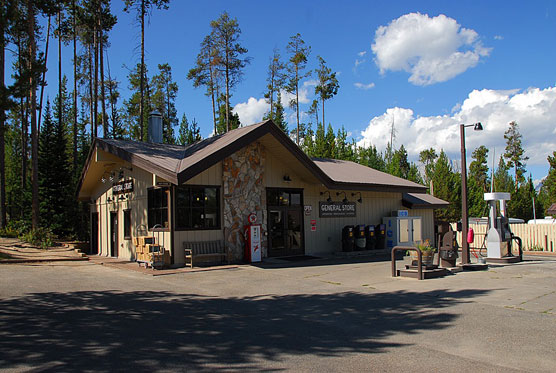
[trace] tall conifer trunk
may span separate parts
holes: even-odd
[[[93,106],[94,110],[95,137],[97,137],[98,121],[98,62],[99,57],[98,46],[99,48],[97,23],[95,21],[93,29],[94,64],[94,87],[93,98],[94,102]]]
[[[0,110],[0,228],[4,228],[6,225],[6,194],[5,171],[5,115],[4,106]],[[6,21],[4,17],[5,0],[0,0],[0,89],[3,96],[5,92],[5,40],[4,35],[6,27]]]
[[[62,45],[61,22],[61,15],[62,13],[61,8],[58,12],[58,28],[59,32],[58,39],[58,70],[59,78],[58,85],[59,83],[58,92],[58,113],[59,117],[58,119],[60,127],[63,121],[62,100]]]
[[[99,9],[99,20],[98,24],[99,28],[99,37],[100,71],[100,79],[101,101],[102,118],[103,130],[103,134],[104,138],[108,138],[109,136],[108,126],[106,114],[105,95],[104,70],[104,65],[103,61],[104,57],[103,48],[103,36],[102,27],[103,27],[101,18],[102,14],[101,9]],[[100,8],[100,1],[99,6]]]
[[[36,83],[33,72],[36,56],[35,33],[35,17],[33,5],[33,0],[26,0],[27,14],[28,51],[29,55],[28,68],[31,73],[29,76],[29,100],[31,121],[32,175],[32,227],[36,230],[39,226],[38,174],[38,133],[36,111]]]
[[[40,95],[39,104],[38,127],[38,131],[40,135],[40,130],[42,117],[42,113],[43,99],[45,83],[46,70],[44,70],[42,76],[41,90]],[[50,33],[51,21],[51,17],[49,14],[48,20],[47,31],[47,35],[45,49],[45,65],[47,62],[49,46]]]
[[[76,5],[75,0],[72,0],[72,9],[73,43],[73,75],[74,79],[73,102],[73,125],[72,129],[73,139],[73,167],[74,175],[76,174],[77,166],[77,115],[78,117],[77,110],[77,56],[76,41],[77,37],[76,22]]]
[[[93,101],[94,103],[93,86],[93,69],[92,52],[91,50],[93,46],[92,44],[89,44],[88,47],[89,75],[89,94],[90,100],[89,104],[90,114],[91,136],[91,142],[97,137],[97,132],[96,123],[94,119],[94,108]]]
[[[143,141],[144,125],[143,121],[144,113],[144,84],[145,86],[144,77],[144,33],[144,29],[145,7],[145,0],[141,0],[141,55],[140,78],[140,106],[139,110],[140,134],[140,141]]]

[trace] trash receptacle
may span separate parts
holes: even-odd
[[[365,228],[366,246],[366,250],[375,250],[376,248],[376,241],[375,226],[373,225],[367,225]]]
[[[354,227],[355,245],[355,250],[357,250],[361,251],[366,249],[366,248],[365,225],[357,225]]]
[[[349,252],[354,250],[355,240],[353,229],[353,226],[349,225],[346,225],[342,230],[342,250],[345,252]]]
[[[386,248],[385,243],[386,225],[384,224],[380,224],[375,226],[376,245],[376,249],[379,250],[384,249]]]

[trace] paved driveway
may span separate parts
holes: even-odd
[[[0,265],[0,370],[5,371],[255,371],[408,371],[417,372],[446,371],[469,372],[554,371],[556,366],[556,260],[527,261],[516,265],[492,268],[487,272],[461,273],[441,279],[420,281],[390,277],[389,262],[369,262],[359,261],[330,264],[326,261],[312,261],[288,265],[243,266],[233,269],[152,277],[148,275],[84,262],[32,265]]]

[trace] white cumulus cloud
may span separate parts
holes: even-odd
[[[508,123],[514,120],[518,122],[525,154],[530,158],[527,164],[543,166],[547,165],[547,156],[552,154],[556,146],[556,86],[544,89],[532,88],[523,91],[513,90],[493,90],[485,89],[472,91],[460,106],[454,106],[455,110],[450,114],[434,116],[416,116],[412,109],[396,107],[387,109],[385,113],[371,119],[367,128],[362,133],[357,145],[364,146],[374,145],[383,152],[390,140],[391,126],[394,121],[395,134],[394,145],[395,149],[403,144],[412,160],[416,162],[420,151],[433,147],[438,153],[443,148],[451,159],[460,159],[460,141],[459,124],[470,124],[482,122],[484,130],[480,132],[474,131],[470,127],[466,131],[466,145],[469,157],[476,147],[483,145],[496,152],[496,164],[505,147],[504,133],[508,127]]]
[[[410,73],[409,81],[416,85],[428,85],[449,80],[476,65],[482,57],[488,56],[490,49],[482,46],[478,34],[474,30],[463,28],[453,19],[441,14],[432,18],[425,14],[411,13],[402,16],[392,21],[386,26],[380,26],[375,33],[375,39],[371,49],[375,55],[375,61],[381,72],[392,71],[405,71]]]
[[[359,82],[354,83],[354,85],[356,88],[364,90],[368,90],[375,87],[375,83],[371,82],[371,83],[366,84]]]
[[[232,111],[238,114],[242,125],[248,125],[262,121],[264,114],[270,110],[270,106],[264,98],[257,99],[253,97],[250,97],[247,102],[239,103],[235,105]]]

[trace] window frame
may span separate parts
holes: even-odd
[[[222,225],[221,196],[221,192],[220,194],[221,187],[217,185],[197,185],[184,184],[175,186],[173,209],[174,207],[174,231],[194,231],[203,230],[207,231],[212,230],[221,230]],[[189,206],[183,207],[178,206],[178,197],[179,189],[188,189],[191,197],[192,190],[202,190],[203,194],[205,193],[205,189],[214,189],[216,194],[216,205],[215,209],[217,214],[215,227],[200,227],[196,228],[192,226],[189,227],[179,226],[179,220],[178,216],[179,212],[185,209],[190,211],[202,209],[202,215],[206,215],[207,205],[206,207],[203,201],[203,207],[194,207],[190,197],[189,199]],[[190,224],[193,225],[193,218],[190,214]],[[208,207],[210,209],[215,207]]]
[[[167,187],[151,187],[147,189],[147,219],[148,231],[169,231],[170,229],[171,218],[170,215],[171,211],[170,210],[170,189]],[[161,224],[157,222],[151,226],[150,217],[151,216],[150,212],[152,209],[161,210],[166,209],[167,228],[163,226],[159,228],[152,228],[154,225]],[[161,191],[165,195],[166,201],[166,207],[150,207],[150,200],[151,200],[150,196],[151,192],[158,192]]]
[[[123,232],[124,240],[131,240],[132,236],[131,237],[132,232],[131,217],[131,209],[128,208],[123,210]]]

